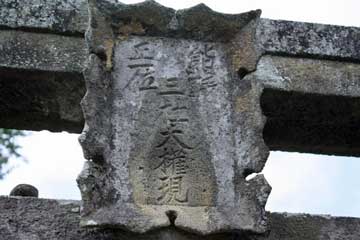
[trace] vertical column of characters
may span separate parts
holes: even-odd
[[[192,49],[188,55],[189,60],[186,67],[186,72],[188,77],[188,81],[193,82],[191,81],[196,81],[200,86],[200,90],[211,89],[216,88],[217,84],[215,76],[216,75],[215,68],[216,52],[212,44],[206,44],[202,45],[197,45]]]
[[[156,200],[161,204],[186,204],[189,200],[189,184],[185,183],[189,168],[190,154],[192,148],[185,140],[185,130],[190,122],[187,111],[188,111],[186,89],[186,82],[176,77],[175,77],[161,79],[160,87],[158,94],[161,98],[161,104],[159,105],[159,109],[165,117],[166,125],[160,133],[162,140],[156,147],[159,151],[159,155],[157,157],[160,164],[155,167],[160,173],[159,177],[160,183],[158,189],[160,194]]]
[[[144,41],[139,43],[138,43],[133,46],[133,54],[128,58],[130,62],[127,67],[132,71],[132,74],[129,82],[131,83],[135,82],[138,86],[139,91],[156,90],[158,88],[155,77],[155,62],[156,64],[155,55],[155,51],[151,47],[148,41]]]

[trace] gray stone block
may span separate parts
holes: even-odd
[[[184,230],[204,234],[228,231],[250,231],[260,233],[266,231],[267,223],[264,207],[271,188],[261,174],[246,182],[246,175],[262,170],[268,155],[268,149],[263,142],[262,131],[265,122],[260,107],[261,85],[249,79],[241,79],[237,73],[253,71],[259,55],[253,39],[260,13],[255,11],[237,15],[226,15],[215,13],[203,5],[176,12],[149,1],[134,5],[112,4],[107,1],[90,1],[91,20],[87,40],[91,52],[85,74],[87,92],[82,102],[85,119],[85,127],[80,138],[85,157],[89,160],[78,180],[84,202],[81,226],[120,228],[140,233],[173,225]]]
[[[239,233],[222,233],[203,236],[186,232],[174,227],[165,228],[157,230],[144,234],[139,234],[128,232],[123,230],[105,229],[90,229],[79,227],[81,202],[77,201],[44,199],[20,197],[12,197],[0,196],[0,240],[41,240],[45,239],[58,240],[157,240],[250,240],[331,240],[356,240],[360,239],[360,219],[347,217],[333,217],[326,215],[293,214],[281,213],[267,213],[271,230],[264,235],[255,235],[247,232]]]
[[[27,29],[37,29],[42,32],[56,32],[62,34],[70,34],[83,35],[86,29],[88,16],[87,7],[87,0],[0,0],[0,25],[8,28]]]

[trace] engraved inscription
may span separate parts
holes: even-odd
[[[214,46],[210,44],[205,44],[202,46],[198,45],[192,50],[190,52],[188,57],[189,59],[188,63],[186,67],[186,72],[188,75],[188,80],[197,82],[201,85],[200,90],[216,88],[217,84],[215,76],[216,76],[214,67],[216,55],[216,51],[214,50]]]
[[[130,63],[128,66],[132,71],[132,77],[130,78],[130,82],[136,81],[140,82],[139,90],[141,91],[157,89],[154,73],[155,73],[154,52],[150,47],[149,42],[142,42],[133,46],[133,55],[129,57]]]
[[[238,82],[237,69],[255,64],[259,57],[253,40],[260,11],[252,11],[244,14],[230,15],[213,12],[203,4],[194,8],[175,11],[150,1],[134,5],[114,4],[107,4],[94,0],[89,3],[90,23],[87,33],[88,60],[84,70],[84,79],[86,83],[86,92],[81,104],[86,125],[79,139],[84,151],[84,156],[88,159],[77,181],[82,194],[84,208],[80,218],[82,226],[117,229],[130,232],[124,235],[142,234],[163,229],[176,228],[203,236],[225,232],[247,232],[259,235],[266,231],[265,203],[270,191],[269,185],[261,174],[251,181],[246,181],[244,174],[246,169],[261,170],[266,160],[268,151],[261,135],[265,121],[259,103],[264,86],[255,80]],[[253,104],[243,111],[238,111],[238,98]],[[234,67],[234,55],[243,54],[244,61]],[[235,44],[238,39],[250,40],[245,44]],[[211,20],[197,24],[199,18]]]
[[[159,107],[160,114],[165,115],[166,128],[159,132],[163,140],[155,147],[159,150],[157,158],[158,158],[159,166],[155,166],[154,170],[160,170],[158,191],[160,191],[156,201],[163,204],[175,203],[176,204],[188,202],[188,198],[189,186],[185,185],[183,180],[187,177],[187,173],[189,157],[188,156],[192,149],[192,148],[184,139],[184,128],[188,128],[189,120],[187,112],[187,107],[182,103],[186,102],[186,95],[184,90],[181,86],[179,78],[174,77],[172,78],[162,79],[158,94],[161,98],[162,102]]]
[[[211,205],[215,198],[214,189],[216,184],[211,163],[211,156],[197,109],[197,102],[190,95],[195,92],[190,83],[196,82],[203,88],[212,88],[216,86],[216,75],[214,67],[216,54],[212,46],[197,44],[188,58],[184,59],[187,55],[186,51],[181,51],[182,57],[177,58],[167,53],[172,51],[170,47],[154,51],[157,47],[155,43],[142,42],[133,44],[126,65],[130,77],[129,81],[134,83],[137,89],[143,98],[136,129],[133,135],[138,137],[133,151],[132,166],[133,183],[137,185],[134,195],[138,203],[149,204],[184,205],[188,206]],[[200,55],[196,55],[195,51],[201,51]],[[171,69],[171,71],[164,71],[164,69]]]
[[[188,195],[189,191],[188,186],[183,185],[183,178],[186,178],[187,171],[190,166],[186,163],[189,161],[188,157],[188,153],[184,150],[180,148],[173,147],[170,145],[165,145],[163,150],[164,154],[158,156],[161,161],[160,165],[154,168],[160,170],[161,174],[159,177],[160,183],[158,190],[160,190],[160,194],[157,198],[157,201],[162,204],[167,203],[184,203],[188,202]]]

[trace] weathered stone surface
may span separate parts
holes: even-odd
[[[86,237],[82,238],[86,233],[79,229],[79,202],[75,201],[67,201],[47,200],[34,198],[20,197],[0,197],[0,240],[10,240],[29,239],[33,240],[48,239],[58,240],[71,239],[87,239]]]
[[[190,8],[176,11],[173,9],[165,7],[152,0],[148,0],[137,4],[125,4],[114,1],[90,1],[90,12],[93,16],[99,14],[104,14],[104,16],[112,20],[109,23],[115,35],[128,35],[135,34],[140,35],[170,37],[177,38],[181,37],[196,40],[204,40],[209,41],[213,40],[220,41],[227,41],[232,40],[239,31],[251,21],[260,17],[261,10],[251,11],[240,14],[225,14],[214,12],[204,4],[200,4]],[[96,20],[90,20],[94,31],[97,27],[96,24],[101,20],[99,18]],[[96,3],[98,10],[93,7]]]
[[[265,19],[261,19],[256,35],[260,45],[265,53],[276,55],[294,56],[303,57],[308,57],[324,59],[329,59],[346,60],[356,62],[360,62],[360,28],[356,27],[349,27],[300,22],[284,21]]]
[[[268,84],[270,78],[263,79],[266,83],[265,88],[279,89],[279,91],[265,91],[266,96],[262,98],[269,120],[265,127],[264,135],[268,146],[273,150],[295,151],[334,154],[359,155],[355,134],[354,128],[356,121],[333,122],[331,125],[323,123],[324,107],[328,90],[340,97],[342,93],[348,95],[359,91],[354,74],[357,65],[350,62],[359,62],[358,33],[360,28],[261,19],[257,29],[256,39],[258,50],[274,55],[294,56],[294,58],[278,57],[280,64],[293,70],[277,70],[280,75],[290,74],[294,83],[285,88],[283,84]],[[0,94],[3,113],[0,122],[3,127],[23,129],[80,132],[83,124],[83,119],[79,105],[80,97],[85,88],[81,73],[86,53],[82,38],[65,37],[53,34],[41,34],[19,31],[0,30],[0,63],[1,67],[0,78],[2,85]],[[62,11],[53,8],[57,5],[60,9],[65,2],[59,0],[43,1],[43,9],[54,9],[29,22],[28,27],[22,25],[27,21],[22,16],[20,4],[24,4],[25,8],[33,3],[29,1],[19,1],[15,4],[10,4],[11,0],[2,2],[1,12],[13,12],[16,18],[1,18],[3,28],[19,28],[28,31],[61,33],[49,25],[53,16],[60,19]],[[309,115],[299,107],[307,99],[312,99],[305,91],[322,92],[315,104],[308,101],[314,111]],[[83,33],[88,20],[83,16],[82,28],[68,20],[74,31]],[[259,63],[270,63],[268,69],[278,69],[277,61],[268,61],[269,56]],[[76,2],[81,10],[73,13],[87,12],[87,4],[80,4],[81,0]],[[59,79],[72,79],[63,87],[60,83]],[[338,64],[330,64],[323,59],[337,59]],[[348,67],[341,67],[341,75],[335,72],[339,65]],[[306,94],[292,94],[294,86],[296,92],[302,92]],[[295,116],[303,119],[301,124],[296,120]],[[306,67],[310,69],[316,78],[309,74]],[[320,59],[312,65],[312,59]],[[349,77],[354,84],[348,85]],[[292,66],[284,65],[288,60]],[[327,76],[334,80],[327,81]],[[60,100],[65,103],[53,102]],[[67,30],[66,34],[73,34]],[[284,104],[276,108],[279,103]],[[345,102],[352,100],[348,98]],[[38,89],[48,89],[43,91]]]
[[[290,240],[325,240],[329,239],[338,240],[354,240],[360,238],[359,227],[359,219],[347,217],[332,217],[328,215],[317,215],[313,216],[308,214],[304,214],[270,213],[271,231],[269,237],[254,237],[254,239],[264,240],[267,239],[279,240],[283,239]]]
[[[266,56],[262,56],[257,66],[257,71],[251,74],[268,89],[274,89],[286,91],[291,91],[324,95],[331,95],[349,97],[360,97],[360,64],[356,63],[351,63],[331,60],[303,58],[282,57],[265,55]]]
[[[281,55],[289,55],[336,59],[345,59],[351,61],[360,61],[359,37],[360,31],[358,27],[349,27],[328,25],[312,23],[296,22],[279,20],[261,19],[256,33],[259,44],[266,53]],[[0,27],[7,28],[15,28],[38,32],[38,31],[59,33],[60,34],[70,34],[81,35],[85,32],[88,22],[87,0],[21,0],[0,0]],[[158,26],[167,25],[158,19],[166,19],[163,11],[153,12],[146,16],[141,13],[143,5],[138,8],[133,8],[130,13],[124,3],[123,5],[115,4],[119,14],[125,14],[125,16],[134,15],[137,19],[141,19]],[[105,7],[114,7],[113,3],[105,2]],[[121,29],[125,32],[129,30],[129,25],[125,25]],[[226,21],[226,18],[216,24],[220,26]],[[190,29],[196,25],[191,23],[187,25]],[[199,13],[200,22],[204,21]],[[165,14],[169,14],[165,9]],[[210,17],[207,21],[212,21]],[[234,32],[231,28],[229,32]],[[149,5],[154,4],[148,2]],[[197,12],[196,8],[193,12]],[[169,16],[168,20],[172,20]]]
[[[201,5],[189,11],[175,12],[166,8],[160,8],[148,14],[141,14],[156,6],[152,1],[129,8],[120,4],[112,18],[116,23],[111,26],[110,40],[117,36],[122,36],[115,41],[100,42],[100,48],[93,50],[106,73],[118,65],[113,61],[113,48],[120,47],[116,43],[127,44],[137,39],[128,35],[138,35],[174,37],[188,39],[183,41],[195,45],[202,41],[221,41],[217,46],[231,42],[230,52],[234,52],[230,61],[232,68],[237,69],[243,78],[241,87],[251,85],[258,97],[262,90],[261,107],[268,120],[264,130],[264,138],[271,149],[350,155],[360,155],[359,134],[359,64],[353,64],[359,62],[359,28],[260,19],[256,34],[250,31],[259,21],[247,21],[259,13],[252,12],[239,18],[209,12],[210,10]],[[85,1],[66,1],[60,0],[38,1],[25,1],[3,0],[0,4],[0,29],[0,55],[0,109],[1,113],[0,122],[2,127],[26,129],[41,129],[79,131],[83,123],[82,115],[78,107],[79,100],[84,91],[84,84],[80,74],[86,55],[81,37],[87,24],[87,7]],[[202,237],[181,231],[173,226],[140,235],[119,230],[79,229],[79,206],[77,202],[67,203],[50,200],[36,200],[25,198],[0,198],[0,239],[195,239],[359,239],[359,220],[351,218],[333,218],[321,216],[270,214],[271,234],[267,237],[253,236],[247,233],[235,233],[211,235]],[[250,105],[258,108],[259,100],[255,105],[242,95],[234,105],[240,109]],[[170,224],[179,223],[174,209],[167,212]],[[247,75],[255,69],[260,52],[270,54],[262,57],[255,73]],[[97,167],[102,157],[95,155],[93,165]],[[234,28],[232,21],[240,21],[245,20]],[[144,197],[137,193],[137,201],[144,201]],[[244,116],[243,120],[253,121],[252,117]],[[206,23],[202,16],[211,14]],[[198,22],[205,22],[197,32]],[[168,44],[168,40],[155,38],[161,42]],[[64,37],[59,35],[70,35],[79,37]],[[130,164],[135,169],[142,166]],[[188,135],[202,131],[197,129]],[[246,44],[255,40],[257,44]],[[117,18],[118,12],[123,17]],[[137,16],[132,21],[130,16]],[[139,149],[140,154],[146,150]],[[174,20],[174,14],[179,17]],[[282,55],[277,57],[268,55]]]
[[[263,56],[260,60],[256,71],[248,76],[264,84],[265,90],[262,96],[262,109],[267,118],[267,123],[264,130],[264,138],[271,150],[302,151],[317,153],[359,156],[360,152],[358,137],[360,133],[357,126],[360,122],[360,64],[348,63],[337,61],[268,56]]]
[[[44,32],[56,32],[62,34],[76,34],[81,35],[86,31],[88,17],[87,6],[87,0],[0,0],[0,27],[26,29],[30,30],[37,29]]]
[[[357,84],[359,68],[358,64],[336,61],[330,61],[300,58],[266,56],[260,61],[258,78],[266,87],[261,99],[262,109],[267,118],[267,122],[263,133],[266,143],[271,150],[276,150],[306,152],[356,156],[360,156],[360,145],[357,139],[359,117],[356,113],[358,99],[357,94],[360,90]],[[84,81],[80,73],[75,74],[46,71],[27,71],[8,68],[1,68],[0,73],[0,107],[1,111],[0,122],[2,127],[33,130],[69,131],[77,133],[81,132],[83,125],[83,116],[79,103],[85,91]],[[285,80],[291,78],[291,84]],[[328,90],[331,95],[327,95]]]
[[[324,105],[327,101],[327,91],[340,97],[343,93],[350,98],[353,93],[359,92],[356,77],[358,64],[340,61],[344,59],[355,62],[360,51],[354,47],[357,43],[356,38],[344,38],[350,34],[339,34],[349,32],[353,35],[360,29],[354,28],[261,19],[257,31],[258,47],[271,54],[279,55],[294,55],[296,58],[266,56],[260,61],[259,72],[270,71],[267,77],[261,79],[265,84],[265,89],[279,89],[282,93],[275,91],[265,91],[266,96],[262,98],[269,120],[265,127],[264,137],[270,149],[275,150],[295,151],[334,154],[359,155],[356,139],[350,136],[356,136],[353,125],[350,121],[334,122],[330,125],[324,123],[321,117],[324,113]],[[0,79],[1,83],[0,94],[3,115],[0,120],[2,127],[35,130],[43,130],[81,132],[83,124],[83,119],[79,104],[80,100],[85,88],[81,73],[86,55],[85,45],[81,38],[68,37],[52,34],[34,33],[19,31],[0,30],[0,54]],[[319,100],[307,106],[315,106],[309,116],[296,106],[310,98],[306,93],[320,93]],[[28,30],[38,32],[41,21],[37,19]],[[316,36],[308,39],[303,37],[306,29],[311,30],[311,34]],[[328,47],[333,45],[342,38],[342,48]],[[282,84],[280,79],[292,78],[292,84]],[[336,37],[326,32],[333,27],[337,30]],[[319,50],[326,48],[327,55],[317,55]],[[12,11],[20,11],[10,4],[5,5]],[[292,29],[297,30],[286,34],[283,29]],[[338,61],[326,61],[320,58],[338,59]],[[308,44],[300,44],[298,39],[306,40]],[[290,48],[289,39],[293,42],[296,48]],[[302,124],[297,123],[295,118],[302,118]],[[277,81],[271,79],[276,75],[280,76]],[[291,93],[295,91],[305,93],[300,95]],[[270,28],[269,32],[264,31],[266,25]],[[281,41],[281,33],[286,37]],[[269,65],[262,71],[263,65]],[[66,79],[66,85],[60,83]],[[275,106],[283,102],[282,107]],[[56,3],[52,1],[43,5]],[[298,58],[305,55],[309,58]],[[310,49],[318,49],[316,53]],[[317,56],[318,60],[310,59]],[[49,27],[46,32],[52,31]],[[342,109],[347,109],[343,104]],[[337,72],[338,67],[342,70]],[[339,116],[349,116],[343,114]]]
[[[212,13],[208,8],[202,5],[176,13],[151,1],[140,4],[124,6],[120,3],[121,15],[115,5],[104,6],[105,1],[93,1],[90,6],[91,18],[91,28],[87,36],[89,46],[92,51],[85,74],[87,92],[82,102],[86,122],[80,141],[83,147],[85,158],[89,160],[78,180],[84,203],[82,226],[116,227],[136,232],[142,232],[173,225],[182,229],[203,234],[227,231],[251,231],[260,233],[266,231],[266,219],[264,207],[271,188],[261,174],[249,181],[244,180],[248,174],[261,171],[268,156],[268,150],[263,141],[262,132],[264,121],[260,107],[261,86],[255,82],[239,78],[237,74],[240,68],[251,72],[257,60],[256,48],[251,46],[251,37],[245,42],[243,52],[254,52],[243,55],[251,57],[247,66],[239,53],[232,51],[235,40],[229,38],[238,38],[246,24],[252,24],[245,36],[254,36],[259,13],[253,12],[230,16]],[[148,27],[165,36],[139,36],[148,34],[147,19],[127,19],[127,12],[134,17],[140,9],[144,17],[158,11],[165,17]],[[133,25],[142,26],[143,32],[120,33],[113,30],[124,24],[125,19]],[[193,22],[201,16],[212,21],[198,23],[198,30],[194,36]],[[218,36],[216,32],[224,31],[237,25],[228,36]],[[187,39],[171,38],[168,32],[174,31],[176,37],[183,35]]]
[[[1,111],[0,119],[1,127],[6,128],[33,130],[43,130],[60,131],[79,132],[83,125],[83,118],[80,106],[80,101],[85,92],[82,75],[78,74],[57,72],[47,72],[5,69],[0,68],[0,113]]]
[[[11,68],[19,70],[44,71],[53,72],[67,72],[71,74],[81,73],[82,69],[84,68],[86,56],[86,50],[83,38],[63,36],[40,33],[32,33],[20,31],[8,30],[2,30],[0,33],[0,68]]]
[[[79,133],[83,125],[83,119],[80,107],[80,101],[85,91],[85,87],[81,73],[84,65],[86,49],[82,38],[55,35],[40,33],[32,33],[20,31],[8,30],[2,30],[0,35],[0,109],[2,113],[0,117],[1,126],[7,128],[11,128],[35,130],[41,130],[46,129],[56,131],[66,130],[71,132],[78,131]]]
[[[267,123],[264,129],[264,139],[269,148],[273,150],[289,151],[346,156],[360,156],[360,152],[359,137],[360,131],[357,126],[360,122],[359,110],[360,104],[360,98],[345,97],[330,95],[326,96],[317,94],[271,90],[264,90],[261,101],[263,112],[267,119]]]
[[[268,213],[271,232],[267,236],[258,236],[247,233],[225,233],[205,236],[201,236],[185,232],[173,227],[161,229],[144,234],[136,234],[120,230],[88,229],[79,227],[80,213],[80,201],[53,200],[32,198],[22,198],[8,197],[0,196],[0,240],[41,240],[45,239],[58,240],[166,240],[244,240],[327,240],[358,240],[360,236],[359,230],[360,226],[360,219],[344,217],[318,216],[314,216],[306,214],[294,214]]]

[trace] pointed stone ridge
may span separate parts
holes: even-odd
[[[245,176],[262,170],[269,152],[262,138],[262,132],[265,120],[260,108],[261,84],[246,74],[255,70],[259,55],[253,40],[260,12],[256,12],[234,15],[215,13],[203,4],[188,9],[177,11],[162,6],[153,1],[132,5],[119,4],[112,1],[89,0],[90,23],[86,37],[90,54],[85,74],[87,92],[81,103],[85,119],[85,127],[79,139],[87,161],[78,181],[83,200],[82,226],[119,228],[140,233],[163,227],[173,226],[196,233],[205,234],[227,231],[249,231],[259,233],[266,231],[267,225],[264,207],[271,188],[261,174],[248,181]]]
[[[135,4],[131,4],[115,3],[112,1],[94,0],[90,0],[96,5],[101,13],[109,19],[107,19],[116,34],[129,34],[153,36],[165,36],[206,40],[221,40],[225,41],[233,38],[236,33],[251,21],[260,17],[261,10],[257,10],[239,14],[224,14],[216,12],[211,9],[204,4],[199,4],[193,7],[176,11],[174,9],[165,7],[154,1],[150,0]],[[140,32],[133,28],[135,24],[143,30]]]

